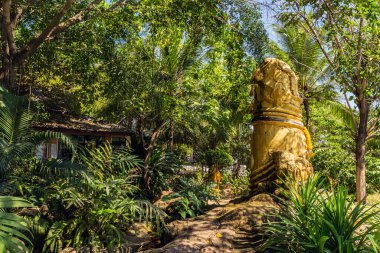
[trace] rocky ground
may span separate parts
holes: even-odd
[[[258,234],[258,230],[263,223],[265,214],[272,212],[276,212],[279,208],[270,196],[266,194],[259,194],[245,201],[229,200],[227,199],[220,201],[218,205],[203,215],[194,218],[173,222],[168,225],[170,242],[160,248],[140,251],[146,253],[175,253],[200,252],[204,253],[219,252],[256,252],[257,244],[261,238]]]

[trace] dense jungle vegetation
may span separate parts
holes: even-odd
[[[352,0],[283,0],[277,1],[225,0],[3,0],[0,6],[1,25],[0,112],[0,252],[59,252],[70,247],[82,252],[119,251],[132,248],[131,240],[142,223],[161,244],[169,222],[201,215],[221,199],[249,196],[250,136],[252,132],[252,116],[250,110],[252,102],[252,74],[266,57],[275,57],[287,63],[297,75],[300,95],[303,99],[303,120],[311,135],[314,155],[310,160],[316,174],[303,183],[289,181],[276,199],[282,208],[280,214],[263,225],[263,241],[258,249],[265,252],[380,252],[380,216],[378,207],[380,186],[380,2],[375,0],[362,1]],[[131,130],[130,145],[116,147],[106,142],[99,145],[81,145],[70,135],[55,131],[39,131],[34,127],[58,115],[116,124]],[[56,138],[72,155],[71,159],[41,159],[37,158],[38,146]],[[221,178],[213,181],[216,171],[221,171]]]

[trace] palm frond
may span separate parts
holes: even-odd
[[[346,106],[339,102],[335,101],[326,100],[324,101],[317,102],[320,107],[328,109],[333,116],[334,116],[342,122],[343,122],[346,127],[350,130],[352,139],[353,137],[354,139],[356,135],[357,115]]]
[[[25,97],[18,97],[2,89],[0,91],[1,98],[0,115],[0,173],[2,177],[5,177],[13,165],[23,158],[29,158],[33,156],[37,145],[42,143],[50,139],[55,138],[59,139],[65,145],[75,154],[75,146],[70,138],[60,133],[52,132],[37,132],[33,130],[31,126],[32,120],[32,115],[29,113]]]
[[[0,252],[29,252],[27,245],[32,245],[30,238],[30,232],[27,226],[26,220],[16,214],[10,213],[4,211],[0,211],[0,244],[3,247]],[[32,207],[32,205],[27,201],[21,198],[14,197],[8,196],[0,196],[0,209],[10,209],[24,207]]]

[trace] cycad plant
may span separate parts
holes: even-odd
[[[13,166],[23,159],[33,156],[37,145],[52,138],[57,138],[63,142],[70,149],[74,150],[73,144],[68,137],[60,133],[52,132],[40,132],[32,130],[32,114],[29,112],[27,100],[23,97],[16,96],[8,92],[2,88],[0,88],[0,167],[0,175],[3,179],[12,167]]]
[[[4,211],[7,209],[11,209],[23,207],[31,207],[32,205],[27,201],[23,199],[15,197],[5,196],[0,196],[0,253],[12,252],[19,253],[29,252],[28,246],[32,245],[30,238],[31,234],[28,228],[26,220],[19,216],[13,213]]]
[[[197,174],[196,177],[179,179],[176,186],[174,188],[174,192],[162,198],[166,201],[174,199],[172,206],[173,211],[174,211],[172,215],[176,218],[184,219],[188,217],[194,217],[204,212],[208,204],[208,200],[217,200],[217,198],[215,190],[215,186],[205,181],[200,174]]]
[[[86,150],[78,155],[78,162],[87,169],[86,173],[78,173],[75,180],[63,178],[53,181],[49,187],[52,191],[45,198],[52,212],[59,213],[47,234],[43,251],[59,252],[64,247],[72,246],[79,250],[83,247],[89,247],[96,251],[102,249],[115,250],[127,241],[126,233],[133,226],[134,222],[143,221],[149,222],[158,229],[163,226],[165,214],[149,202],[143,199],[140,190],[142,163],[136,156],[130,154],[130,150],[113,150],[109,144],[92,150]]]
[[[276,252],[337,252],[341,253],[360,252],[372,252],[371,245],[369,242],[370,238],[375,238],[380,224],[371,222],[378,213],[377,208],[367,206],[362,203],[355,203],[349,199],[346,189],[339,187],[331,192],[327,192],[323,187],[324,182],[319,175],[317,175],[300,184],[296,183],[286,183],[291,186],[283,191],[285,198],[281,201],[284,208],[282,213],[278,216],[276,221],[265,224],[263,228],[268,237],[262,248],[264,252],[272,250]]]

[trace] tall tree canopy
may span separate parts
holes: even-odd
[[[146,173],[149,171],[149,160],[155,146],[162,136],[168,137],[169,141],[168,145],[172,147],[174,143],[186,143],[203,152],[226,143],[237,129],[248,129],[239,125],[249,123],[248,107],[249,103],[249,78],[257,62],[262,60],[267,50],[267,37],[258,8],[244,3],[227,0],[188,1],[169,0],[165,1],[137,1],[132,4],[105,5],[99,15],[67,29],[54,39],[47,41],[31,56],[23,69],[21,83],[32,93],[36,93],[39,98],[48,98],[43,104],[51,112],[57,111],[91,115],[128,126],[137,132],[133,140],[135,151],[145,158]],[[146,178],[146,185],[150,179]]]
[[[357,123],[353,120],[355,124],[356,140],[356,148],[355,152],[357,177],[357,200],[362,200],[366,197],[365,164],[366,143],[368,134],[368,124],[371,105],[379,99],[380,51],[379,47],[380,41],[380,9],[378,6],[378,1],[356,1],[352,0],[338,1],[333,0],[325,1],[305,1],[301,0],[291,1],[284,0],[275,3],[284,11],[279,16],[282,21],[287,24],[296,22],[301,25],[305,31],[309,33],[318,44],[326,59],[330,65],[334,75],[334,79],[339,85],[344,94],[353,94],[352,99],[358,109],[359,119]],[[351,114],[354,115],[353,109]]]

